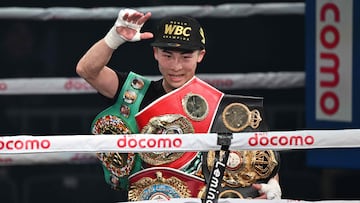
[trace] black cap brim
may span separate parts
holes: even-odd
[[[196,50],[201,50],[205,48],[200,47],[188,46],[184,44],[174,43],[157,42],[153,42],[155,43],[151,43],[151,46],[155,47],[164,48],[174,49],[187,50],[195,51]]]

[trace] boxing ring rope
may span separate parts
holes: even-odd
[[[298,202],[303,203],[301,202],[307,203],[305,202],[313,203],[311,202],[331,203],[359,203],[360,201],[356,200],[345,200],[347,201],[341,200],[331,200],[315,201],[295,200],[288,199],[274,200],[265,200],[249,199],[227,198],[225,199],[218,199],[217,202],[220,203],[265,203],[263,202],[270,203],[294,203]],[[166,200],[167,203],[204,203],[198,198],[184,198],[180,199],[174,199]],[[165,201],[163,200],[147,200],[145,201],[138,201],[136,202],[143,203],[162,203]]]
[[[304,15],[305,5],[304,3],[260,3],[256,4],[238,3],[228,3],[214,6],[210,5],[185,5],[167,6],[139,7],[133,8],[142,12],[152,12],[152,17],[156,19],[169,15],[179,14],[180,15],[189,15],[200,18],[200,17],[221,18],[247,17],[253,15]],[[0,9],[0,19],[15,19],[38,20],[100,20],[115,19],[121,7],[107,7],[85,8],[63,7],[39,8],[15,7],[4,7]]]
[[[293,88],[304,87],[305,74],[302,72],[269,72],[267,73],[258,73],[236,74],[198,74],[197,76],[201,79],[207,82],[213,86],[221,90],[250,89],[270,89]],[[97,92],[82,78],[16,78],[14,79],[0,79],[0,95],[26,95],[33,94],[81,94],[85,93],[89,94]],[[154,80],[159,79],[161,76],[145,76],[148,78]]]
[[[66,152],[75,153],[115,152],[154,152],[171,151],[175,152],[198,151],[220,150],[221,146],[217,144],[218,133],[197,133],[195,134],[157,134],[138,134],[116,135],[61,135],[33,136],[29,135],[7,136],[0,137],[0,154],[3,159],[8,155],[50,153],[61,153]],[[233,133],[230,148],[232,150],[267,150],[265,149],[278,150],[311,149],[322,148],[353,148],[360,147],[360,129],[343,129],[341,130],[314,130],[292,131],[249,132]],[[69,161],[80,154],[73,154],[65,159],[56,161]],[[0,164],[11,164],[11,160],[2,160]],[[43,160],[46,161],[53,161],[55,160]],[[12,164],[17,164],[13,161]]]

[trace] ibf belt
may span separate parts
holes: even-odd
[[[170,168],[160,167],[153,167],[141,171],[134,174],[129,177],[130,188],[128,193],[128,197],[129,201],[154,200],[167,200],[173,198],[197,198],[201,197],[204,191],[206,186],[204,180],[198,177],[184,173],[182,171]]]
[[[167,94],[155,101],[140,112],[135,117],[141,133],[160,134],[173,134],[196,133],[205,133],[209,132],[212,122],[221,99],[224,94],[196,77],[194,77],[181,87]],[[197,156],[197,152],[174,153],[170,152],[165,152],[163,153],[141,153],[140,155],[144,161],[150,166],[158,166],[176,168],[178,169],[184,166]]]
[[[124,134],[137,133],[138,129],[136,124],[135,115],[139,110],[140,104],[150,84],[150,81],[143,77],[132,72],[130,72],[118,96],[116,103],[98,114],[92,122],[91,132],[96,135],[101,134]],[[135,160],[137,156],[133,153],[124,154],[120,153],[107,152],[105,153],[97,153],[97,157],[102,161],[106,181],[116,189],[120,183],[121,185],[119,178],[130,174],[135,165]]]
[[[222,187],[218,198],[253,198],[259,195],[257,191],[251,185],[254,183],[261,183],[266,182],[278,172],[280,159],[278,152],[270,150],[256,150],[252,151],[230,151],[229,157],[226,166],[222,183]],[[263,98],[259,97],[254,97],[226,94],[222,99],[215,117],[214,123],[211,128],[211,132],[216,133],[233,133],[255,131],[267,131],[268,128],[263,115]],[[211,151],[204,155],[204,166],[208,166],[203,168],[205,179],[209,170],[211,172],[215,158],[220,156],[225,152]]]

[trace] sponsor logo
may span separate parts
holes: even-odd
[[[4,91],[7,90],[7,84],[4,82],[0,82],[0,91]]]
[[[73,90],[71,89],[78,90],[90,90],[94,88],[90,85],[90,84],[83,80],[70,79],[64,84],[64,88],[67,90]]]
[[[165,24],[165,28],[164,33],[166,35],[179,35],[177,36],[181,35],[185,37],[189,37],[190,35],[191,27],[187,27],[179,25],[167,24]]]
[[[0,158],[0,163],[4,163],[2,164],[8,163],[12,163],[13,162],[12,158],[4,157],[6,158]]]
[[[338,54],[332,50],[338,46],[340,39],[340,33],[338,29],[334,24],[339,23],[340,19],[340,13],[339,9],[336,4],[331,3],[327,3],[321,7],[320,12],[320,21],[325,23],[320,32],[320,43],[324,50],[323,52],[320,52],[320,59],[324,61],[331,61],[330,65],[326,66],[324,65],[320,66],[320,74],[325,74],[329,75],[331,79],[327,80],[324,79],[320,80],[320,88],[328,88],[326,92],[325,90],[320,97],[320,107],[322,111],[326,114],[331,115],[336,113],[339,109],[339,98],[335,91],[332,91],[332,89],[337,87],[340,82],[340,77],[339,73],[340,61]],[[328,105],[328,103],[332,103],[332,105]],[[326,15],[330,13],[333,15]],[[326,36],[333,36],[331,38]]]
[[[250,137],[247,143],[251,146],[280,146],[296,146],[313,145],[315,141],[314,137],[310,135],[303,136],[301,135],[290,135],[292,136],[278,135],[280,136],[275,135],[267,136],[267,134],[265,133],[255,133],[254,136]]]
[[[125,147],[134,148],[138,148],[136,147],[145,148],[180,148],[182,145],[182,139],[180,138],[153,138],[142,138],[138,139],[134,138],[130,138],[125,136],[122,138],[118,139],[117,144],[118,148],[127,148]]]
[[[218,189],[220,185],[221,181],[221,180],[223,177],[223,173],[225,169],[225,164],[221,162],[217,161],[215,164],[214,169],[211,175],[210,183],[208,186],[208,190],[206,196],[206,202],[204,203],[210,203],[217,202],[216,200],[218,199],[219,191]]]
[[[77,153],[73,155],[70,159],[72,161],[93,161],[98,160],[95,155],[94,157],[92,154],[83,154]]]
[[[354,87],[353,80],[356,78],[353,73],[355,69],[353,62],[355,56],[354,51],[355,39],[354,30],[356,26],[354,23],[354,18],[353,1],[331,0],[317,0],[315,4],[316,17],[315,26],[315,78],[315,119],[321,121],[336,121],[353,122],[353,102]]]
[[[213,86],[217,87],[218,88],[228,88],[233,86],[234,84],[233,80],[231,79],[210,79],[206,80],[203,80]]]
[[[51,145],[49,140],[8,140],[6,141],[0,140],[0,150],[33,150],[46,149],[50,148],[50,144]]]

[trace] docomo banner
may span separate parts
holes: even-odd
[[[316,120],[325,120],[351,122],[353,109],[352,97],[353,81],[353,35],[353,0],[316,0],[316,67]]]
[[[220,150],[220,147],[217,143],[218,135],[213,133],[207,134],[141,134],[119,135],[72,135],[50,136],[29,136],[25,135],[19,136],[10,136],[0,137],[0,154],[48,153],[53,152],[122,152],[154,152],[171,151],[175,152],[198,151]],[[238,150],[272,149],[276,150],[297,149],[328,148],[335,148],[360,147],[360,129],[350,129],[346,130],[314,131],[260,132],[234,133],[231,142],[230,150]]]
[[[306,109],[306,127],[312,129],[331,129],[360,128],[360,56],[360,1],[356,0],[307,0],[306,3]],[[360,149],[349,149],[347,150],[320,150],[307,152],[307,162],[309,166],[331,167],[360,168],[360,162],[354,162],[360,155]],[[332,136],[330,133],[328,136],[329,140]]]

